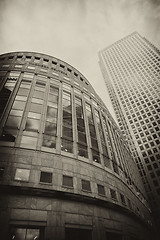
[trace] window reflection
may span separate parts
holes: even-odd
[[[40,120],[29,118],[27,118],[26,127],[25,125],[25,130],[30,131],[38,131],[40,123]]]
[[[86,135],[84,119],[83,112],[82,100],[80,98],[76,97],[75,99],[76,111],[77,127],[78,139],[78,155],[85,157],[88,157],[87,148],[87,144]]]
[[[13,129],[18,129],[20,126],[21,121],[24,109],[25,109],[26,100],[29,92],[29,88],[31,84],[31,82],[28,82],[27,87],[28,88],[22,88],[24,87],[24,82],[23,79],[21,83],[16,97],[13,104],[8,118],[5,125],[5,130],[6,132],[3,131],[1,138],[4,141],[11,141],[11,142],[15,141],[17,131]],[[9,80],[9,82],[7,81],[6,85],[10,84],[9,85],[9,87],[10,89],[13,84],[13,80]],[[15,74],[12,76],[16,76]],[[12,135],[13,133],[13,137]],[[22,86],[23,84],[23,87]]]
[[[49,122],[46,122],[45,129],[45,134],[50,135],[51,135],[55,136],[56,134],[57,128],[57,124]]]
[[[8,79],[6,83],[3,87],[0,92],[0,117],[1,117],[3,113],[8,101],[11,94],[14,88],[16,83],[16,79]]]
[[[83,157],[88,158],[88,151],[87,146],[81,145],[83,144],[78,144],[78,155]]]
[[[41,114],[36,113],[32,112],[29,112],[28,117],[31,118],[36,119],[40,119]]]
[[[17,240],[40,240],[40,229],[36,229],[22,228],[12,227],[11,229],[10,236],[10,240],[14,240],[12,239]]]
[[[47,119],[50,119],[51,120],[57,117],[57,109],[56,109],[52,107],[48,106],[47,109]]]
[[[62,137],[61,150],[64,151],[69,152],[73,152],[73,140],[72,123],[72,111],[71,98],[71,94],[64,91],[63,94],[63,104],[62,102],[63,110],[63,116]]]
[[[62,133],[63,137],[72,138],[72,128],[67,127],[63,126],[63,130]]]
[[[23,169],[17,168],[16,171],[14,180],[15,178],[15,180],[24,181],[29,181],[30,170],[28,169]]]
[[[21,142],[21,146],[28,148],[28,147],[35,148],[36,148],[37,142],[37,138],[33,137],[26,136],[22,136]]]
[[[50,87],[50,92],[47,105],[47,109],[46,120],[44,134],[43,141],[42,145],[46,147],[52,148],[56,148],[56,143],[57,125],[57,117],[58,109],[57,111],[58,103],[58,89],[53,87],[51,89]],[[52,95],[51,93],[52,91]]]
[[[24,111],[16,110],[17,109],[13,110],[15,109],[11,110],[10,114],[16,116],[22,116],[23,112]]]
[[[49,148],[56,148],[56,137],[52,136],[51,136],[44,134],[43,141],[42,145]]]
[[[7,122],[6,123],[6,127],[13,128],[19,128],[21,119],[21,117],[14,116],[10,115],[12,116],[9,116]]]
[[[63,151],[72,153],[73,151],[73,142],[69,140],[63,139],[62,138],[61,149]]]

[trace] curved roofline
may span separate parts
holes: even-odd
[[[76,68],[70,64],[63,60],[59,58],[52,56],[51,55],[38,52],[30,51],[17,51],[13,52],[15,51],[11,52],[13,51],[5,53],[0,54],[1,55],[9,54],[14,53],[23,53],[21,52],[25,53],[29,53],[38,54],[46,56],[53,58],[55,58],[60,61],[61,61],[75,69],[75,70],[83,76],[88,83],[92,86],[87,78]]]
[[[108,115],[112,120],[110,121],[114,122],[114,126],[115,124],[117,129],[118,125],[112,115],[108,109],[106,105],[101,98],[97,93],[90,82],[89,81],[83,74],[74,67],[66,62],[56,57],[46,54],[37,52],[27,51],[14,51],[16,52],[11,52],[0,54],[0,56],[9,54],[24,53],[28,53],[39,54],[44,56],[48,56],[49,57],[54,58],[61,61],[69,66],[73,68],[80,74],[84,77],[84,79],[92,88],[94,92],[97,96],[98,99],[106,110],[107,110]]]

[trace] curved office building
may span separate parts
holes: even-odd
[[[97,95],[89,82],[83,75],[70,65],[61,60],[47,55],[30,52],[15,52],[6,54],[0,55],[0,81],[1,85],[0,100],[0,173],[1,195],[0,215],[1,227],[1,239],[28,240],[38,239],[43,240],[49,240],[53,239],[60,240],[123,240],[150,239],[149,235],[151,227],[150,210],[148,206],[140,177],[127,146],[118,128],[101,99]]]

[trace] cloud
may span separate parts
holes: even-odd
[[[39,0],[16,0],[12,1],[8,0],[1,0],[0,3],[0,53],[23,50],[42,52],[60,58],[74,66],[87,77],[97,92],[111,109],[104,83],[99,69],[97,53],[102,49],[131,33],[135,31],[139,32],[143,36],[144,36],[153,43],[160,47],[160,0]]]

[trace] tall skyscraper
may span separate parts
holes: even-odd
[[[160,51],[146,39],[135,32],[128,36],[99,52],[100,65],[116,115],[119,126],[128,141],[135,161],[139,170],[141,176],[149,199],[155,215],[160,216],[160,139],[160,130],[159,126],[160,122],[160,94],[159,90],[160,82]]]

